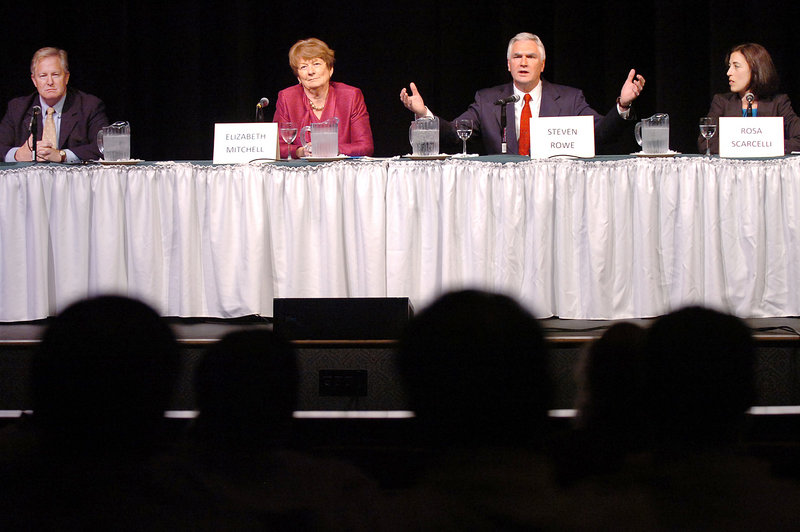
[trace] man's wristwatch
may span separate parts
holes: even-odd
[[[67,156],[65,150],[61,150],[59,151],[60,157],[60,162],[62,163],[66,160]]]

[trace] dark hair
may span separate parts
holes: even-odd
[[[153,309],[139,301],[119,296],[102,296],[77,302],[66,309],[48,326],[32,364],[32,389],[34,404],[34,418],[46,439],[62,447],[68,445],[74,450],[97,448],[111,449],[147,447],[146,443],[154,443],[163,422],[163,416],[171,396],[179,365],[178,347],[172,331]]]
[[[446,293],[412,320],[402,335],[398,353],[398,367],[422,432],[433,444],[530,443],[541,437],[547,417],[550,395],[546,348],[542,331],[536,319],[510,297],[473,290]]]
[[[253,329],[230,333],[208,349],[197,368],[195,376],[196,399],[200,412],[197,422],[198,436],[207,441],[222,440],[231,444],[263,446],[267,438],[276,438],[293,417],[299,386],[299,372],[294,351],[291,345],[281,337],[269,330]]]
[[[579,367],[579,409],[578,426],[584,429],[614,433],[618,437],[640,430],[643,416],[641,410],[644,384],[644,350],[646,330],[630,322],[621,322],[613,325],[582,354]]]
[[[771,56],[763,46],[755,43],[745,43],[734,46],[726,56],[725,64],[729,65],[731,53],[740,52],[744,57],[751,71],[751,78],[749,86],[749,90],[755,94],[758,98],[768,98],[776,94],[779,88],[779,78],[773,62]]]
[[[713,310],[699,307],[689,307],[659,318],[648,331],[647,346],[647,370],[649,417],[653,427],[655,440],[667,444],[728,444],[734,442],[740,434],[747,410],[755,401],[755,384],[754,380],[755,348],[749,329],[739,318]]]

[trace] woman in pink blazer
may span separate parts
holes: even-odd
[[[374,148],[368,112],[360,89],[338,82],[330,82],[334,67],[334,51],[319,39],[313,38],[299,41],[292,46],[289,53],[290,65],[300,84],[285,89],[279,92],[273,122],[293,122],[298,128],[335,117],[339,119],[338,129],[339,149],[340,154],[353,156],[373,154]],[[290,149],[293,157],[301,157],[305,155],[299,135],[289,147],[281,140],[281,158],[287,158]]]

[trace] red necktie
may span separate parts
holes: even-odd
[[[530,120],[532,116],[531,109],[529,103],[531,99],[530,94],[525,94],[524,99],[524,106],[522,110],[520,121],[519,152],[519,154],[528,156],[530,153]]]

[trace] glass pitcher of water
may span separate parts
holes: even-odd
[[[642,153],[649,154],[665,154],[669,152],[669,115],[661,113],[642,120],[636,124],[634,132],[637,143],[642,147]]]
[[[434,156],[439,154],[439,117],[421,117],[411,122],[409,130],[409,140],[412,145],[412,156]]]
[[[125,121],[119,121],[102,128],[97,135],[97,143],[99,150],[103,155],[104,160],[109,161],[125,161],[130,160],[130,124]]]
[[[308,156],[330,158],[338,156],[338,127],[339,119],[334,117],[318,123],[313,123],[309,126],[304,126],[301,131],[301,139],[306,155]],[[310,135],[310,141],[307,139]]]

